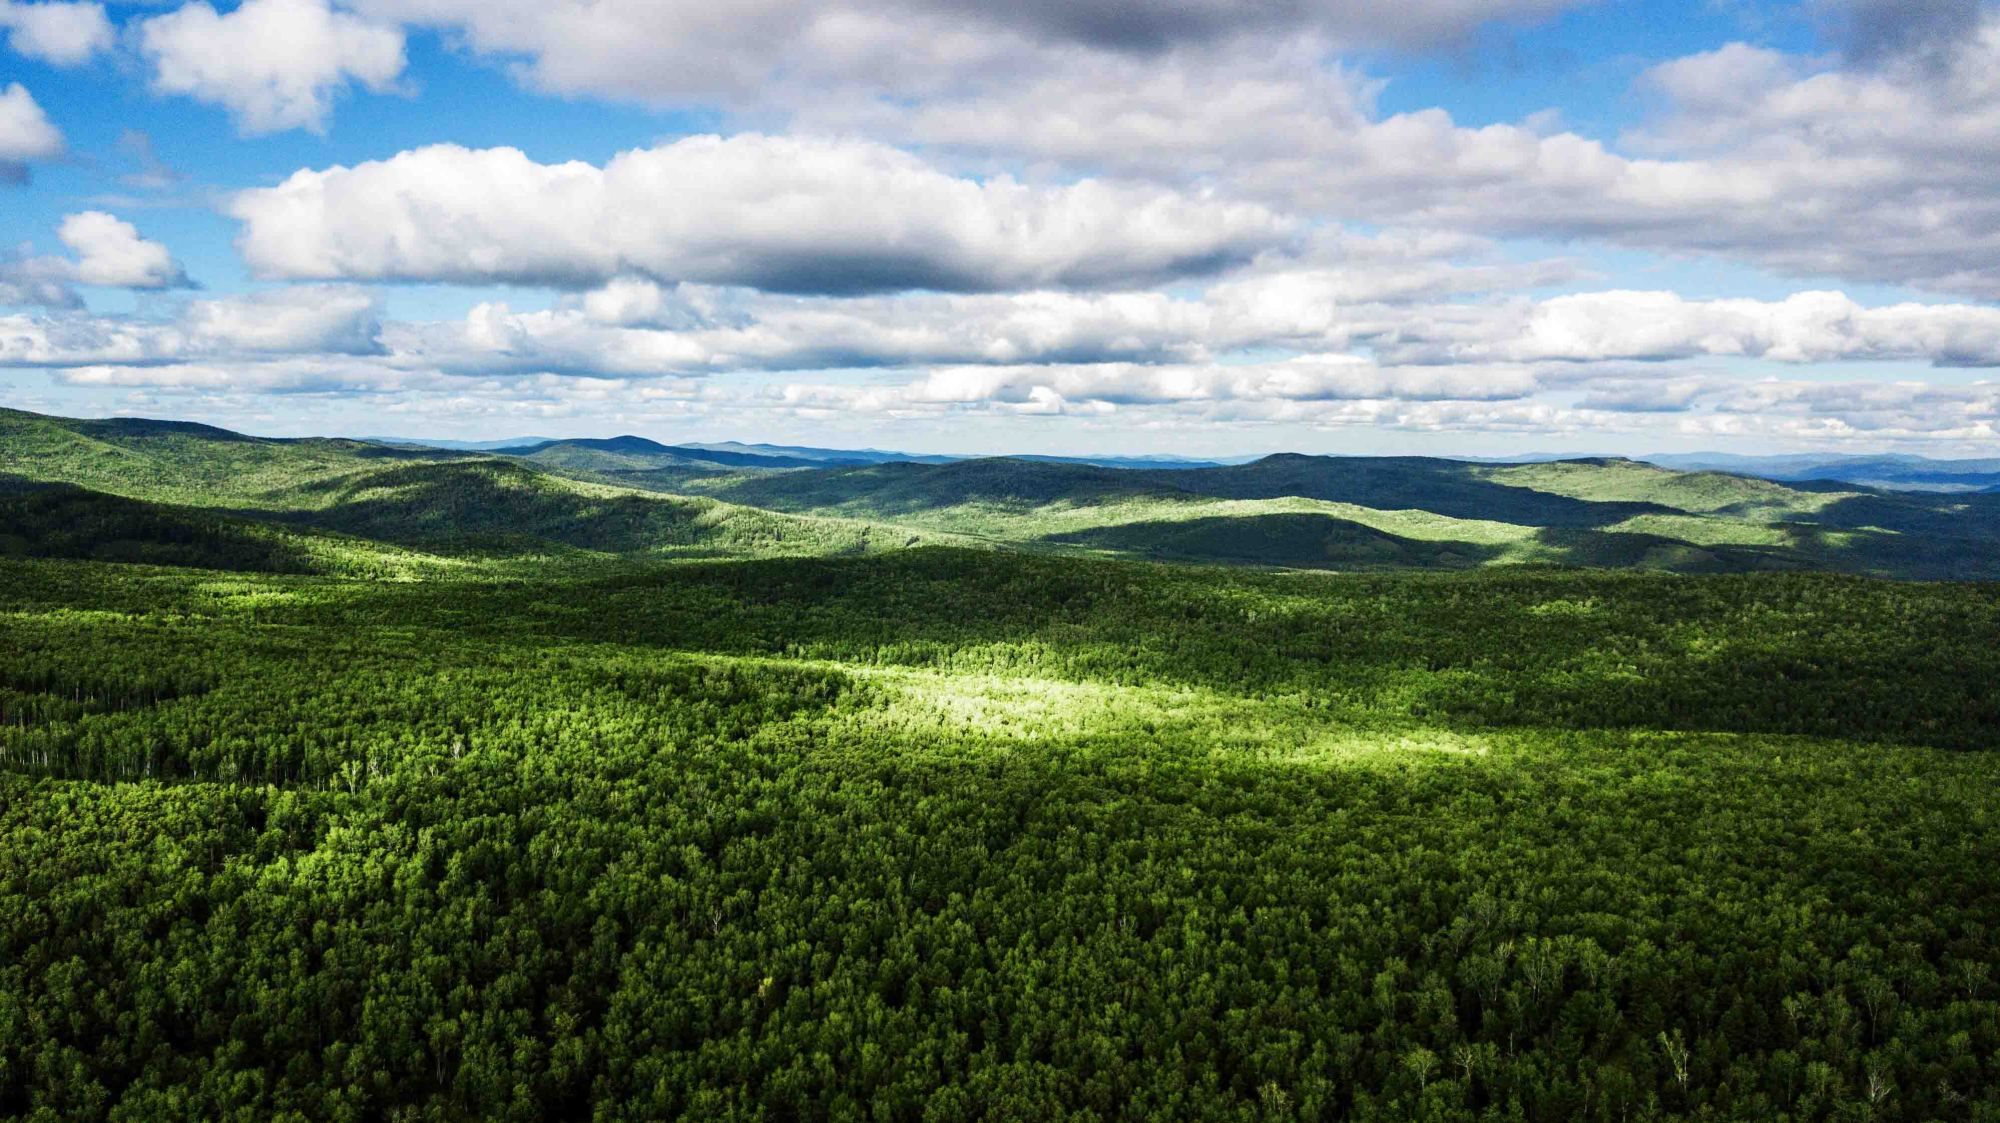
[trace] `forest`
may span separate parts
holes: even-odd
[[[173,423],[0,418],[0,1116],[44,1121],[349,1120],[1941,1120],[2000,1121],[2000,584],[1894,577],[1979,575],[1995,530],[1979,498],[1786,485],[1610,461],[1507,466],[1296,458],[1218,469],[1130,469],[1017,461],[772,466],[629,446],[486,455],[337,441],[269,441]]]

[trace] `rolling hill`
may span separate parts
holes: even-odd
[[[268,439],[199,425],[138,419],[76,420],[0,411],[0,472],[26,483],[63,484],[89,492],[96,545],[61,536],[46,517],[25,520],[42,530],[10,538],[15,553],[112,549],[186,557],[184,546],[243,551],[271,526],[439,558],[700,558],[853,553],[943,543],[1181,562],[1340,570],[1457,569],[1520,564],[1710,572],[1822,570],[1911,578],[2000,578],[2000,495],[1897,492],[1825,482],[1791,484],[1709,470],[1686,472],[1614,457],[1501,464],[1432,458],[1275,455],[1242,464],[1117,467],[1048,457],[836,463],[771,448],[670,446],[639,437],[561,440],[485,453],[388,445],[336,438]],[[260,564],[312,571],[291,540]],[[110,500],[166,505],[156,524]],[[185,529],[200,508],[233,521],[198,531]],[[120,537],[117,526],[153,528]]]
[[[831,460],[696,446],[669,446],[641,437],[629,435],[605,439],[584,438],[566,439],[492,450],[497,454],[516,457],[547,467],[602,473],[685,467],[708,468],[719,470],[734,468],[778,469],[864,463],[859,460]]]
[[[293,559],[301,532],[329,532],[350,540],[460,557],[470,554],[507,558],[540,555],[778,556],[851,553],[940,542],[944,537],[840,518],[804,517],[751,509],[705,497],[678,497],[597,484],[546,471],[520,459],[484,454],[386,446],[348,439],[263,439],[205,426],[131,419],[84,421],[0,411],[0,476],[10,481],[18,504],[51,504],[51,494],[25,498],[31,485],[65,485],[88,498],[103,533],[87,536],[95,552],[109,542],[154,540],[159,556],[181,556],[178,539],[258,528],[288,529],[287,543],[262,564],[308,573],[313,565]],[[41,515],[16,527],[14,552],[32,554],[86,549]],[[141,521],[140,507],[158,506],[156,525],[136,537],[119,535],[112,523]]]
[[[913,535],[897,528],[850,519],[786,515],[700,497],[669,496],[566,479],[508,460],[488,459],[465,462],[405,465],[306,486],[294,494],[314,500],[290,510],[263,512],[264,516],[324,528],[359,537],[453,553],[516,554],[576,551],[618,555],[669,555],[685,557],[778,556],[857,553],[948,540],[948,535]]]
[[[764,509],[886,521],[1036,548],[1077,549],[1167,560],[1332,568],[1461,567],[1489,563],[1661,568],[1692,572],[1818,569],[1905,577],[1954,578],[2000,576],[2000,504],[1984,496],[1945,497],[1828,486],[1794,486],[1714,472],[1676,472],[1633,461],[1601,458],[1513,465],[1416,458],[1341,458],[1284,454],[1240,465],[1146,471],[1016,459],[970,460],[941,465],[898,463],[818,470],[724,474],[640,473],[624,477],[632,485],[708,495]]]
[[[1793,483],[1820,481],[1842,482],[1892,490],[1950,492],[1990,490],[2000,486],[2000,458],[1941,459],[1897,454],[1828,457],[1815,455],[1745,456],[1699,453],[1695,454],[1662,454],[1645,457],[1651,463],[1678,470],[1712,470]]]
[[[59,483],[41,483],[0,475],[0,557],[80,559],[202,569],[292,574],[315,574],[400,580],[438,571],[441,561],[382,543],[310,527],[290,527],[226,515],[214,511],[132,499]]]
[[[277,439],[253,437],[205,425],[128,418],[75,420],[0,408],[0,473],[36,480],[69,483],[110,494],[198,506],[252,505],[304,485],[377,470],[390,464],[450,462],[478,454],[423,448],[396,447],[338,438]]]
[[[517,456],[415,453],[354,441],[269,441],[209,428],[8,416],[0,442],[0,1026],[0,1117],[42,1120],[375,1119],[1521,1119],[1989,1119],[2000,1106],[2000,890],[1992,793],[2000,783],[2000,583],[1893,582],[1824,572],[1993,575],[1992,503],[1667,471],[1608,458],[1531,465],[1285,456],[1228,468],[1131,469],[1014,459],[777,469],[685,464],[597,474]],[[1896,1088],[1875,1111],[1859,1089]]]

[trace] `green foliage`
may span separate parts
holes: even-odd
[[[1170,567],[976,551],[920,550],[863,558],[742,561],[388,583],[303,575],[222,575],[77,562],[0,563],[0,1117],[35,1119],[1285,1119],[2000,1118],[2000,875],[1991,861],[2000,701],[2000,589],[1786,575],[1709,578],[1525,570],[1359,577]]]
[[[1622,459],[1584,459],[1484,468],[1479,472],[1483,477],[1506,485],[1596,502],[1644,502],[1698,515],[1714,513],[1808,515],[1856,492],[1804,491],[1766,480],[1709,471],[1682,472]]]
[[[337,439],[275,440],[254,438],[203,425],[135,419],[73,420],[0,409],[0,472],[32,480],[64,482],[107,493],[137,498],[202,506],[256,505],[272,494],[304,484],[377,468],[385,463],[446,461],[466,455],[438,450],[398,448]]]
[[[32,1120],[1436,1120],[2000,1120],[2000,820],[2000,585],[1894,583],[1791,569],[1986,573],[1998,496],[1905,497],[1663,472],[1619,461],[1524,466],[1280,457],[1228,470],[1128,471],[1012,460],[729,473],[629,444],[565,442],[645,468],[389,449],[355,442],[259,440],[193,425],[1,416],[0,672],[0,1118]],[[1095,554],[1244,562],[1239,568],[1139,563]]]
[[[1044,541],[1081,545],[1110,551],[1175,559],[1220,561],[1305,568],[1371,569],[1388,568],[1467,568],[1499,552],[1468,543],[1425,541],[1396,536],[1359,522],[1317,513],[1275,513],[1258,515],[1184,517],[1153,522],[1132,522],[1048,536]]]
[[[267,572],[315,572],[311,559],[281,532],[256,524],[107,495],[65,485],[12,485],[0,476],[0,556],[77,558]]]
[[[1433,568],[1520,564],[1648,568],[1700,573],[1811,569],[1930,579],[2000,578],[2000,504],[1982,496],[1918,496],[1804,489],[1716,473],[1673,472],[1628,461],[1599,459],[1501,467],[1422,458],[1274,456],[1241,466],[1171,470],[1125,470],[1021,460],[983,460],[941,465],[906,464],[728,475],[672,469],[619,474],[631,486],[709,495],[769,509],[866,518],[1028,547],[1079,547],[1137,557],[1330,569]]]
[[[0,557],[51,557],[273,573],[317,573],[404,580],[438,568],[438,561],[378,543],[307,529],[284,528],[194,508],[182,508],[107,495],[67,485],[43,485],[0,477]]]
[[[508,460],[485,459],[453,463],[400,466],[306,486],[292,493],[294,509],[269,516],[337,530],[350,535],[456,553],[507,554],[576,550],[604,553],[692,556],[771,556],[858,552],[910,545],[926,536],[851,520],[792,516],[720,503],[711,499],[660,496],[555,477]]]
[[[268,440],[196,425],[138,420],[75,421],[0,410],[0,472],[138,499],[220,508],[240,518],[327,530],[456,557],[559,558],[606,554],[693,557],[758,557],[878,551],[915,544],[974,544],[1185,561],[1346,570],[1524,564],[1659,569],[1695,573],[1813,569],[1921,579],[2000,579],[2000,495],[1910,495],[1672,471],[1620,459],[1493,466],[1425,458],[1274,456],[1232,468],[1124,469],[1021,459],[803,467],[812,461],[742,452],[673,448],[637,437],[558,441],[490,456],[334,440]],[[16,543],[16,552],[64,553],[72,547]]]

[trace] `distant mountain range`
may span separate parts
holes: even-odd
[[[526,446],[553,442],[558,438],[529,436],[491,440],[475,441],[367,436],[354,439],[396,447],[435,448],[463,451],[485,451]]]
[[[265,439],[191,423],[130,419],[74,420],[0,409],[0,554],[412,576],[485,559],[479,564],[629,564],[635,561],[867,552],[944,545],[1170,561],[1338,570],[1463,569],[1505,565],[1582,566],[1709,572],[1820,570],[1894,577],[2000,579],[2000,494],[1924,494],[1812,478],[1786,483],[1743,473],[1679,470],[1616,457],[1486,462],[1425,457],[1274,455],[1228,465],[1169,458],[916,458],[889,452],[750,444],[668,445],[638,436],[537,441],[487,450],[321,438]],[[1765,471],[1823,471],[1824,462],[1752,462]],[[1973,471],[1911,460],[1892,462],[1901,471]]]
[[[1934,459],[1913,455],[1891,454],[1834,457],[1811,454],[1754,456],[1711,453],[1653,455],[1643,458],[1648,462],[1673,469],[1722,471],[1785,482],[1833,481],[1897,490],[1955,492],[2000,491],[2000,458],[1962,459]]]
[[[608,438],[571,438],[527,437],[481,441],[367,437],[357,439],[401,447],[426,447],[465,451],[491,451],[509,455],[532,456],[560,447],[628,452],[651,456],[673,455],[685,461],[765,467],[786,466],[792,467],[894,463],[941,464],[984,457],[913,453],[876,449],[844,449],[731,441],[669,445],[639,436],[625,435]],[[1255,456],[1200,459],[1169,455],[1109,456],[1100,457],[1017,454],[1010,458],[1048,462],[1143,468],[1211,467],[1250,462]]]
[[[1907,491],[1972,492],[2000,490],[2000,458],[1937,459],[1905,454],[1846,455],[1810,454],[1749,455],[1697,452],[1652,454],[1632,459],[1680,471],[1716,471],[1784,482],[1828,481]],[[943,464],[986,457],[910,453],[872,448],[848,449],[731,441],[672,445],[630,435],[610,438],[564,438],[530,437],[484,441],[422,440],[403,438],[361,438],[399,446],[494,452],[543,459],[562,456],[561,449],[623,451],[660,461],[649,466],[664,467],[668,462],[739,467],[816,467],[895,463]],[[1009,459],[1118,468],[1170,469],[1219,467],[1253,462],[1257,456],[1196,458],[1167,455],[1115,456],[1069,456],[1018,453]],[[1470,463],[1515,464],[1587,459],[1574,454],[1532,453],[1509,457],[1471,456],[1457,458]]]

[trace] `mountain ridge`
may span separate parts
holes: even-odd
[[[0,474],[150,505],[158,512],[84,496],[37,499],[35,531],[12,542],[12,552],[93,551],[93,540],[64,532],[50,511],[80,511],[113,553],[143,557],[151,540],[164,558],[201,535],[264,535],[198,515],[337,535],[389,549],[467,560],[745,557],[876,551],[942,543],[1205,564],[1359,570],[1530,565],[1663,569],[1694,573],[1805,569],[1924,579],[2000,578],[2000,490],[1936,495],[1818,481],[1793,484],[1714,470],[1683,471],[1616,455],[1498,463],[1414,455],[1349,457],[1280,452],[1241,463],[1110,466],[1062,458],[994,457],[852,463],[665,444],[637,435],[571,439],[482,451],[384,444],[341,438],[261,438],[194,423],[132,418],[82,420],[0,411]]]

